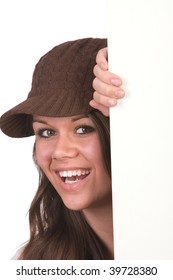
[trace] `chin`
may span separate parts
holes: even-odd
[[[81,211],[86,208],[88,208],[89,205],[85,203],[81,203],[81,200],[79,203],[72,201],[74,202],[70,201],[63,201],[64,205],[70,210],[77,211]]]

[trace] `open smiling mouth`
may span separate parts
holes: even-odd
[[[61,171],[60,170],[59,175],[62,181],[67,184],[73,184],[86,178],[90,173],[91,172],[87,169],[78,169],[80,170],[75,170]]]

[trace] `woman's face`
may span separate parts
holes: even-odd
[[[101,147],[98,134],[91,118],[77,115],[79,116],[70,117],[54,118],[50,117],[34,116],[33,127],[36,137],[36,155],[37,163],[61,197],[67,208],[74,210],[79,210],[98,207],[110,203],[111,197],[111,180],[106,170],[104,165]]]

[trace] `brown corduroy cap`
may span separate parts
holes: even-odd
[[[107,43],[107,39],[89,38],[66,42],[55,47],[43,56],[36,65],[33,75],[32,86],[27,99],[2,115],[0,121],[0,128],[7,136],[20,138],[33,135],[32,122],[32,115],[38,115],[52,117],[64,117],[82,114],[86,114],[94,110],[88,103],[92,99],[93,91],[92,83],[94,78],[93,69],[96,62],[96,53],[102,48],[106,47]]]

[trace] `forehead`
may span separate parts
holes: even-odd
[[[73,122],[86,118],[84,119],[88,119],[90,118],[86,115],[78,115],[67,117],[50,117],[44,116],[34,115],[33,118],[33,122],[39,122],[47,124],[49,123],[66,122]]]

